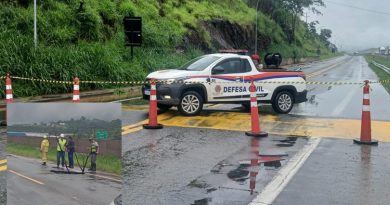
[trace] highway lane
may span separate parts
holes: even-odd
[[[60,205],[107,205],[120,193],[122,184],[117,182],[96,177],[92,175],[62,174],[56,174],[50,171],[56,165],[49,163],[47,167],[41,166],[40,161],[35,159],[12,156],[8,156],[8,177],[7,181],[8,201],[8,205],[51,205],[55,204]]]
[[[249,193],[249,180],[247,176],[248,167],[239,167],[239,161],[249,159],[250,145],[252,138],[248,137],[242,132],[237,132],[222,130],[217,130],[171,127],[166,126],[161,130],[140,130],[124,135],[122,140],[123,146],[123,192],[122,201],[124,205],[173,205],[194,204],[198,205],[211,204],[224,204],[228,205],[247,204],[256,196]],[[274,135],[260,140],[260,154],[290,154],[280,163],[282,167],[288,160],[292,156],[308,142],[306,138],[294,138],[293,144],[278,142],[287,138]],[[262,165],[257,178],[255,193],[259,192],[275,175],[280,168],[271,165],[266,167]],[[229,174],[241,175],[242,179],[233,177]],[[130,113],[133,111],[125,111]]]
[[[6,144],[5,127],[0,127],[0,205],[5,205],[7,200],[7,175],[6,171],[7,167],[6,154],[5,147],[6,149]]]
[[[250,129],[250,116],[238,105],[205,105],[205,111],[198,117],[181,117],[175,110],[159,114],[159,122],[165,125],[164,130],[142,130],[142,123],[147,123],[147,106],[123,106],[123,114],[124,135],[122,139],[124,159],[124,193],[123,200],[124,204],[144,204],[146,200],[151,204],[246,204],[255,196],[250,196],[244,189],[247,183],[237,184],[226,177],[226,173],[237,168],[237,161],[248,153],[248,139],[241,132]],[[261,105],[260,109],[262,124],[266,131],[285,134],[281,135],[275,134],[266,139],[262,139],[260,150],[271,150],[278,153],[289,153],[291,157],[305,145],[304,138],[298,138],[298,146],[289,150],[282,149],[283,143],[279,146],[272,143],[274,139],[290,134],[301,136],[310,136],[310,132],[317,129],[322,131],[316,137],[333,137],[337,134],[341,134],[340,138],[346,138],[357,137],[360,129],[360,120],[362,101],[362,87],[358,85],[309,85],[309,101],[295,107],[291,113],[287,115],[276,114],[269,105]],[[309,75],[308,81],[350,81],[377,80],[376,76],[362,57],[354,56],[344,56],[339,58],[313,63],[302,69]],[[371,95],[372,115],[374,120],[390,121],[389,112],[384,105],[389,103],[389,96],[380,84],[372,85],[373,90]],[[257,178],[258,186],[255,191],[260,192],[264,187],[279,170],[262,167],[259,173],[266,173]],[[226,165],[234,165],[226,170],[221,174],[215,175],[210,171],[221,162]],[[376,127],[381,129],[384,136],[387,122],[372,122]],[[282,168],[290,161],[282,161]],[[332,159],[337,159],[337,155],[333,155]],[[384,141],[390,139],[383,136]]]
[[[388,162],[390,154],[390,143],[382,143],[378,146],[359,146],[352,144],[350,140],[345,140],[323,139],[320,144],[290,182],[272,204],[275,205],[288,205],[292,204],[307,205],[315,204],[320,205],[327,205],[332,204],[337,205],[352,204],[357,205],[378,204],[389,204],[390,196],[388,193],[390,185],[390,165]]]
[[[333,118],[361,119],[361,115],[363,91],[361,86],[355,85],[308,85],[308,102],[295,106],[291,113],[294,115]],[[347,57],[346,62],[328,71],[308,79],[308,81],[343,81],[362,82],[365,80],[375,81],[379,79],[374,72],[369,68],[368,64],[362,56]],[[381,84],[371,84],[370,98],[371,108],[371,115],[373,120],[390,121],[390,109],[387,109],[387,106],[390,102],[390,96]]]

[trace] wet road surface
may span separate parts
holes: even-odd
[[[363,93],[362,86],[356,85],[308,85],[308,102],[296,105],[290,114],[308,116],[337,118],[360,119],[361,117],[362,101]],[[368,64],[362,56],[353,56],[351,57],[346,57],[345,62],[326,72],[308,79],[308,81],[343,81],[362,82],[366,80],[374,81],[378,79],[375,73],[369,68]],[[387,106],[390,102],[390,96],[381,84],[371,84],[370,98],[371,110],[371,115],[373,120],[379,120],[390,121],[390,110]]]
[[[268,104],[260,106],[262,128],[274,135],[260,141],[260,152],[269,150],[270,152],[279,154],[288,153],[288,157],[280,163],[280,167],[261,167],[256,179],[255,195],[248,194],[249,181],[247,175],[250,169],[241,169],[238,162],[250,154],[250,139],[242,134],[250,128],[250,115],[239,105],[206,105],[200,116],[192,117],[181,117],[176,109],[159,115],[159,122],[166,126],[161,130],[142,130],[142,124],[146,123],[148,106],[123,106],[123,128],[124,187],[123,204],[192,204],[197,205],[224,204],[245,205],[252,201],[269,182],[274,182],[274,177],[280,175],[281,168],[290,166],[296,153],[302,151],[307,144],[305,136],[352,139],[359,136],[362,105],[362,87],[358,85],[308,85],[309,91],[308,95],[309,101],[296,106],[289,115],[277,115]],[[326,190],[324,196],[305,199],[305,194],[311,195],[314,189],[320,196],[323,182],[327,185],[322,189],[332,189],[330,182],[334,182],[333,186],[352,187],[354,183],[344,182],[342,176],[343,171],[352,174],[351,167],[358,166],[356,160],[352,162],[359,147],[352,144],[352,140],[322,139],[323,141],[313,154],[317,160],[310,162],[312,169],[324,167],[323,171],[309,172],[311,181],[302,176],[293,177],[292,185],[297,177],[300,181],[291,188],[287,186],[275,203],[286,204],[332,204],[332,190]],[[377,80],[376,76],[367,65],[363,57],[355,56],[344,56],[342,57],[303,66],[303,70],[308,74],[308,81],[344,81],[363,82],[363,80]],[[373,120],[373,138],[379,135],[381,141],[390,141],[390,136],[386,135],[390,120],[390,111],[385,105],[390,103],[389,95],[380,84],[373,84],[371,94],[371,113]],[[372,190],[385,188],[383,183],[377,181],[369,185]],[[379,159],[388,158],[388,153],[372,152]],[[312,182],[315,184],[303,192],[300,184]],[[337,173],[336,180],[329,180],[333,166]],[[288,139],[288,135],[299,136],[293,144]],[[378,167],[386,178],[384,171],[389,170],[387,166]],[[359,173],[372,174],[373,169],[365,169]],[[305,161],[301,161],[304,166],[301,170],[308,169]],[[295,202],[288,199],[292,197],[298,198]],[[313,158],[307,154],[308,163]],[[328,154],[328,151],[341,154]],[[239,177],[232,180],[231,175]],[[348,194],[346,198],[355,196]],[[326,155],[322,161],[321,155]]]
[[[6,190],[7,184],[7,180],[6,176],[7,176],[6,170],[7,166],[6,158],[6,154],[5,147],[6,149],[6,144],[5,127],[0,127],[0,205],[5,205],[7,200],[7,188]]]
[[[8,205],[51,205],[55,204],[60,205],[108,205],[120,192],[122,187],[121,183],[111,181],[91,176],[92,175],[62,174],[56,174],[49,171],[56,165],[50,163],[47,167],[42,167],[39,160],[13,156],[8,156],[8,182],[7,186],[8,196]]]
[[[144,204],[178,205],[187,204],[248,204],[256,195],[250,195],[248,173],[248,168],[240,166],[239,160],[249,160],[250,137],[245,136],[243,132],[237,132],[218,130],[195,129],[172,127],[165,127],[161,130],[142,130],[123,136],[124,183],[123,192],[123,204],[133,205]],[[269,167],[261,166],[256,183],[256,193],[269,182],[283,164],[306,143],[306,138],[290,139],[294,141],[286,144],[285,137],[272,136],[260,140],[260,153],[273,154],[289,154],[283,161]]]
[[[347,204],[362,205],[373,204],[389,204],[390,198],[389,192],[390,190],[390,143],[382,143],[377,147],[353,145],[351,140],[341,140],[323,139],[319,145],[295,176],[274,202],[273,205],[287,205],[294,204],[307,205],[316,204],[320,205],[339,204]]]

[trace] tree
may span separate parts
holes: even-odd
[[[289,38],[289,43],[292,43],[295,38],[295,33],[298,21],[300,16],[304,15],[304,9],[308,9],[317,14],[321,14],[321,12],[315,7],[320,6],[325,6],[324,2],[321,0],[281,0],[283,5],[285,9],[291,12],[291,24],[289,32],[287,33]]]
[[[321,29],[320,34],[320,38],[328,47],[330,44],[329,39],[330,39],[332,35],[332,31],[329,29]]]
[[[314,22],[310,22],[308,25],[308,29],[311,34],[317,34],[316,25],[320,22],[316,21],[312,21]]]

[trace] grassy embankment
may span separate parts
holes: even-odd
[[[119,175],[121,175],[122,163],[120,158],[110,155],[98,155],[97,160],[97,170],[100,171],[112,173]],[[6,149],[8,153],[16,155],[34,158],[39,158],[40,160],[40,151],[38,147],[36,147],[25,145],[18,144],[9,142]],[[50,149],[48,155],[48,160],[56,163],[56,159],[57,154],[55,149]],[[75,167],[79,167],[78,166],[75,158]],[[79,160],[81,161],[85,158],[80,157]],[[90,162],[88,162],[87,166],[89,169],[90,163]],[[66,159],[67,161],[67,156]]]
[[[339,52],[337,53],[328,53],[324,55],[322,55],[320,56],[320,60],[324,60],[337,57],[345,55],[344,54],[343,52]]]
[[[389,80],[390,78],[390,74],[389,74],[380,68],[376,66],[371,62],[374,61],[380,64],[390,67],[390,58],[388,57],[376,56],[370,55],[366,55],[365,57],[371,69],[376,73],[380,80]],[[385,83],[387,84],[383,84],[383,85],[388,92],[390,93],[390,83]]]
[[[245,0],[205,0],[201,1],[193,0],[184,1],[180,0],[169,0],[161,1],[149,0],[135,1],[121,0],[117,1],[103,0],[85,0],[82,7],[79,0],[54,1],[56,0],[41,1],[38,5],[38,47],[34,49],[33,38],[33,2],[12,0],[0,2],[0,75],[4,75],[8,70],[13,75],[33,78],[63,80],[71,80],[73,76],[78,76],[83,80],[125,81],[142,80],[149,72],[159,69],[176,67],[194,57],[204,54],[196,44],[182,49],[183,40],[190,30],[197,31],[202,35],[199,41],[211,46],[211,36],[199,23],[213,20],[224,20],[250,28],[254,25],[255,9],[248,6]],[[315,56],[316,48],[320,46],[322,54],[326,55],[329,51],[320,40],[308,37],[303,22],[299,23],[296,33],[297,37],[294,45],[288,44],[286,35],[275,21],[260,12],[259,17],[259,32],[270,39],[270,46],[262,51],[262,55],[266,52],[279,52],[286,58],[294,56],[300,57]],[[71,92],[73,86],[67,85],[14,80],[13,89],[16,97]],[[122,22],[123,17],[128,15],[143,16],[143,46],[135,49],[135,56],[131,59],[129,48],[124,47],[124,36]],[[81,84],[81,90],[104,88],[115,88],[117,85],[93,84]],[[0,80],[0,86],[4,87],[4,82]],[[4,90],[0,90],[0,94],[4,97]]]

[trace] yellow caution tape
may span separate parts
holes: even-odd
[[[157,80],[151,81],[153,80],[145,81],[89,81],[79,80],[80,84],[100,84],[133,85],[142,85],[149,84],[152,82],[159,84],[173,84],[171,83],[180,84],[209,84],[213,83],[222,84],[226,84],[237,83],[235,82],[201,82],[197,81],[175,80],[176,81],[170,80]],[[318,85],[363,85],[365,82],[343,81],[303,81],[299,82],[293,81],[255,81],[256,84],[295,84]],[[15,76],[11,76],[12,79],[25,80],[45,83],[64,84],[73,84],[73,81],[63,81],[53,80],[41,79],[21,77]],[[378,83],[382,84],[386,84],[390,83],[390,79],[385,79],[387,80],[371,81],[370,80],[370,84],[374,84]],[[5,76],[0,76],[0,80],[6,78]],[[250,84],[250,81],[246,81],[242,83]]]

